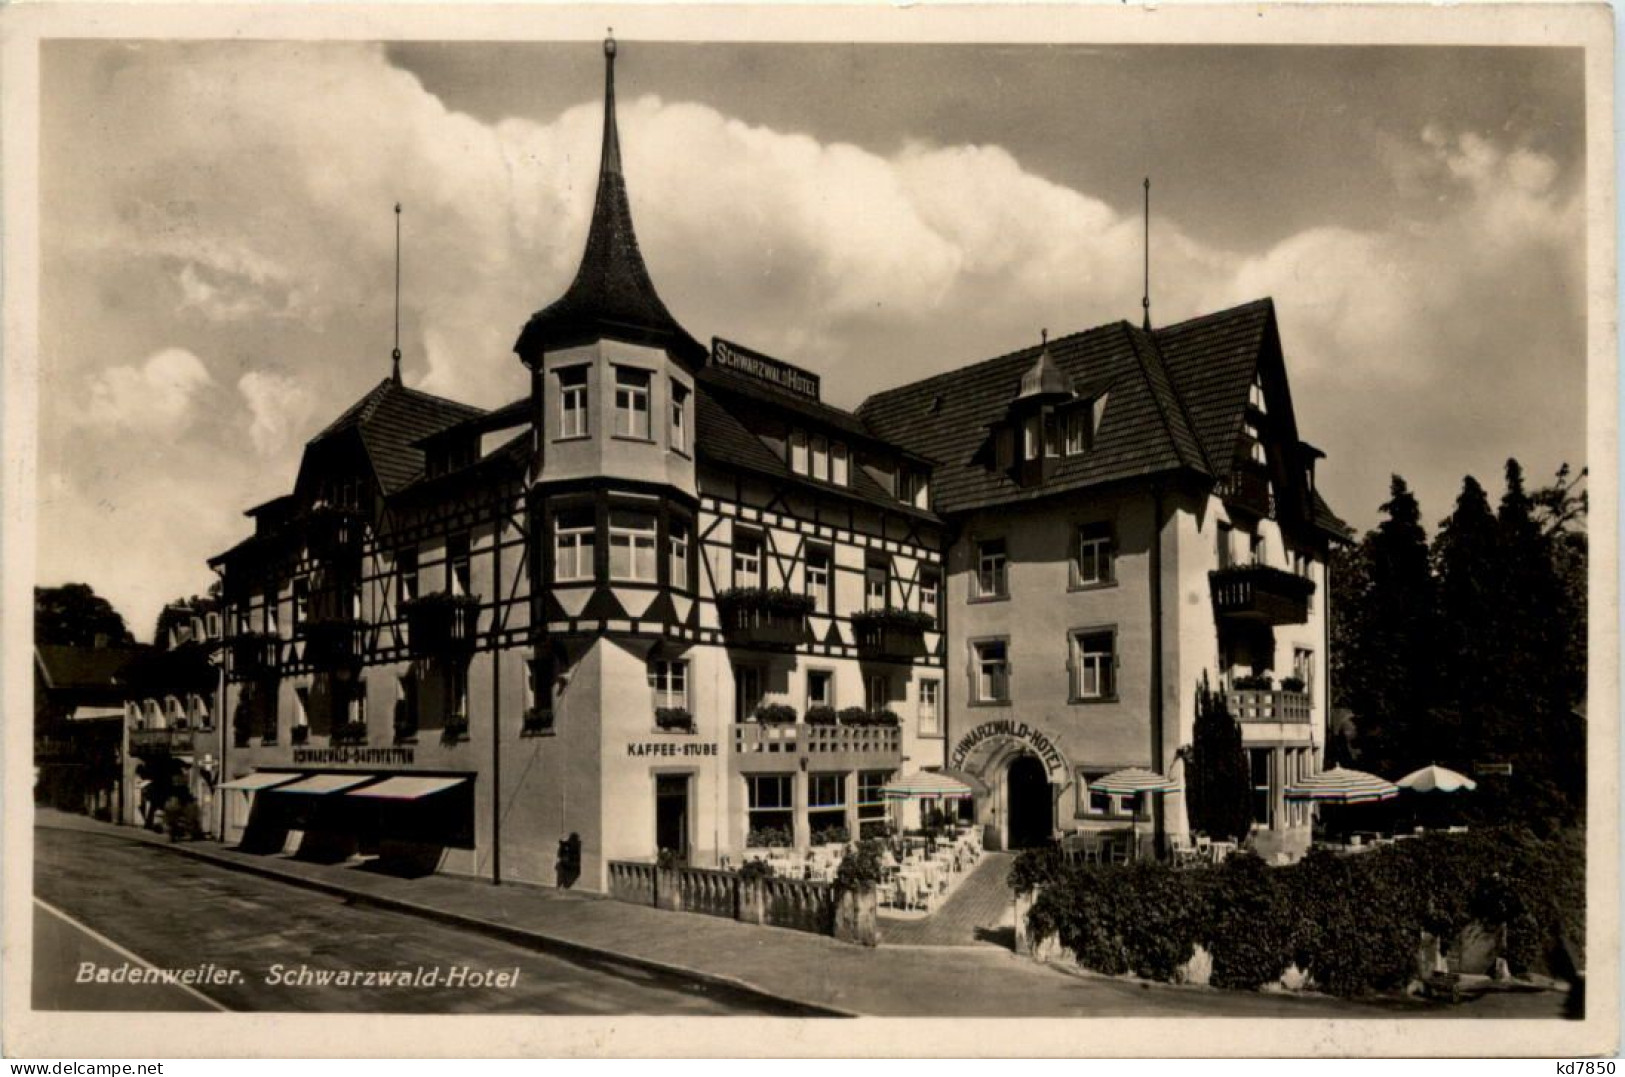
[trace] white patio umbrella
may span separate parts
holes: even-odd
[[[1395,783],[1397,787],[1403,790],[1420,793],[1470,791],[1476,789],[1477,782],[1459,773],[1436,764],[1431,764],[1410,773],[1399,779]]]
[[[1169,777],[1138,767],[1129,767],[1111,773],[1089,784],[1089,789],[1111,795],[1136,796],[1143,793],[1164,793],[1180,791],[1182,787],[1181,783]],[[1137,858],[1138,852],[1137,827],[1137,812],[1131,812],[1131,838]]]
[[[1285,799],[1334,804],[1352,804],[1373,803],[1392,799],[1398,795],[1398,787],[1385,779],[1369,773],[1339,766],[1308,777],[1286,788]]]
[[[935,772],[921,771],[890,781],[882,789],[882,796],[889,800],[956,798],[961,799],[974,796],[974,792],[969,786],[955,778]]]

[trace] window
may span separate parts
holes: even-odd
[[[849,484],[849,469],[848,450],[845,443],[836,441],[831,444],[831,470],[830,481],[836,485],[845,486]]]
[[[583,365],[558,370],[557,375],[559,388],[560,410],[559,438],[581,438],[589,435],[588,409],[588,368]]]
[[[1074,586],[1085,586],[1111,583],[1114,578],[1114,544],[1111,526],[1107,524],[1089,524],[1079,527],[1077,534],[1077,548],[1074,566]]]
[[[1039,416],[1030,416],[1023,422],[1023,458],[1030,461],[1039,459],[1041,454],[1041,425]]]
[[[1080,700],[1109,699],[1115,697],[1115,677],[1114,633],[1110,630],[1073,633],[1072,638],[1073,664],[1073,698]]]
[[[295,691],[295,705],[293,717],[293,727],[298,728],[310,728],[310,686],[298,686]]]
[[[235,609],[234,613],[235,635],[242,635],[252,633],[252,623],[248,600],[242,600]]]
[[[927,508],[929,501],[928,474],[920,469],[900,467],[898,473],[898,498],[905,503],[920,508]]]
[[[416,663],[407,672],[396,677],[396,688],[393,719],[394,732],[396,741],[408,740],[416,736],[419,726],[418,686],[419,682]]]
[[[1044,454],[1049,457],[1058,457],[1060,453],[1060,446],[1059,427],[1057,417],[1052,413],[1046,413],[1043,418]]]
[[[1145,796],[1108,794],[1091,789],[1092,784],[1109,773],[1109,769],[1090,769],[1080,768],[1078,772],[1078,790],[1080,814],[1090,818],[1109,819],[1128,819],[1147,820],[1149,815]]]
[[[793,775],[787,774],[746,775],[748,802],[748,825],[750,834],[747,838],[747,845],[766,845],[771,840],[775,843],[789,844],[792,839],[794,810],[793,791]],[[769,832],[779,832],[770,839]]]
[[[193,721],[197,728],[205,730],[212,728],[212,717],[209,704],[206,698],[200,695],[192,695],[190,704]]]
[[[687,421],[686,417],[688,389],[679,383],[671,382],[670,417],[669,439],[671,447],[678,452],[688,453]]]
[[[834,707],[834,680],[832,670],[809,670],[807,674],[806,709],[810,710],[815,707]]]
[[[1065,454],[1069,456],[1081,454],[1088,450],[1090,438],[1090,425],[1091,414],[1088,410],[1079,408],[1067,412],[1065,418]]]
[[[1271,781],[1273,766],[1273,749],[1248,749],[1251,779],[1254,793],[1253,822],[1257,827],[1266,827],[1273,824],[1272,811]]]
[[[367,721],[367,696],[365,679],[358,679],[351,684],[346,696],[346,720],[353,725],[365,725]]]
[[[806,557],[806,582],[807,592],[814,600],[816,612],[827,613],[831,611],[831,552],[829,548],[818,546],[808,546]]]
[[[1007,593],[1007,564],[1006,543],[1004,539],[991,539],[979,543],[977,547],[977,597],[1004,597]]]
[[[526,686],[527,712],[525,716],[525,727],[527,732],[540,732],[552,729],[551,714],[554,704],[555,670],[553,656],[544,650],[526,662]]]
[[[756,710],[762,699],[761,684],[761,670],[752,666],[741,666],[735,668],[735,721],[742,723],[752,721]]]
[[[888,817],[888,806],[882,791],[892,778],[892,771],[860,771],[858,775],[857,811],[861,832],[868,828],[884,825]]]
[[[996,463],[997,468],[1001,470],[1008,470],[1014,466],[1015,460],[1015,436],[1013,431],[1009,429],[1002,429],[997,432],[995,445]]]
[[[555,518],[555,554],[554,577],[556,581],[591,580],[594,576],[594,521],[591,509],[559,514]]]
[[[649,661],[648,678],[655,708],[688,708],[687,683],[687,660],[673,660],[658,659]]]
[[[263,618],[264,631],[268,634],[275,636],[279,632],[277,608],[278,600],[275,592],[264,595]]]
[[[615,509],[609,515],[609,535],[610,579],[654,582],[656,578],[656,521],[652,514]]]
[[[1294,675],[1304,686],[1302,690],[1312,697],[1314,692],[1314,650],[1303,647],[1294,647],[1293,662]]]
[[[646,440],[650,438],[650,415],[649,411],[651,375],[648,371],[623,367],[615,367],[615,427],[614,432],[616,436]]]
[[[1219,568],[1223,569],[1232,567],[1234,563],[1233,527],[1225,523],[1218,523],[1216,531],[1216,551]]]
[[[760,587],[762,583],[762,541],[761,536],[747,532],[736,532],[734,536],[732,565],[733,575],[733,587]]]
[[[685,589],[689,588],[689,525],[685,520],[671,519],[668,525],[668,584],[673,587]]]
[[[826,482],[829,478],[828,465],[829,455],[827,441],[824,435],[818,434],[812,434],[810,440],[810,477]]]
[[[813,844],[823,844],[835,838],[829,832],[846,827],[845,797],[846,777],[845,773],[812,773],[808,779],[808,824]]]
[[[1250,405],[1261,413],[1267,412],[1261,374],[1254,379],[1250,389],[1249,398]]]
[[[418,551],[416,547],[404,547],[397,551],[395,563],[397,582],[397,602],[403,604],[409,602],[417,598],[419,593],[418,564]]]
[[[447,672],[448,703],[447,710],[447,721],[466,725],[468,721],[468,665],[463,661],[452,662]]]
[[[303,625],[309,618],[310,608],[310,581],[306,578],[301,577],[293,581],[293,624],[296,629]]]
[[[919,733],[923,736],[935,736],[940,734],[940,682],[935,679],[922,679],[919,683]]]
[[[446,550],[447,588],[452,595],[465,596],[471,594],[471,565],[470,540],[467,534],[448,535]]]
[[[887,562],[879,560],[872,560],[866,565],[865,574],[864,603],[865,610],[881,610],[887,608],[889,587],[889,566]]]
[[[791,470],[796,473],[806,475],[809,471],[807,434],[799,429],[792,429],[789,436],[789,455]]]
[[[871,713],[878,713],[887,709],[890,701],[890,679],[888,675],[880,673],[868,674],[865,679],[865,707]]]
[[[933,628],[939,624],[940,593],[941,587],[940,577],[935,570],[922,570],[919,578],[920,610],[931,618]]]
[[[1250,562],[1254,565],[1263,565],[1267,563],[1267,550],[1264,535],[1253,533],[1248,536]]]
[[[1008,645],[1005,640],[982,641],[973,645],[975,660],[975,701],[983,703],[1000,703],[1009,701],[1009,676]]]

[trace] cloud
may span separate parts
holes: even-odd
[[[89,379],[87,404],[82,414],[85,423],[122,431],[175,433],[188,422],[195,396],[213,381],[201,360],[183,348],[167,348],[152,355],[141,365],[110,367]]]
[[[45,191],[47,392],[63,402],[88,385],[87,420],[109,432],[190,429],[192,451],[209,453],[222,511],[200,556],[232,542],[241,508],[291,485],[303,440],[387,373],[392,338],[395,202],[404,203],[401,329],[407,382],[451,397],[494,406],[526,391],[512,344],[527,316],[563,292],[583,246],[597,166],[601,108],[591,99],[539,120],[512,117],[488,123],[449,109],[376,47],[357,44],[213,44],[121,49],[121,62],[77,71],[90,103],[45,129],[45,151],[64,179]],[[1142,223],[1097,197],[1035,173],[1012,148],[995,144],[939,145],[906,136],[884,151],[742,122],[711,106],[645,95],[621,100],[623,158],[642,249],[666,303],[699,339],[723,334],[820,371],[830,398],[850,406],[870,392],[1035,342],[1043,326],[1056,335],[1139,314]],[[1246,253],[1198,240],[1177,221],[1160,216],[1152,228],[1153,314],[1160,325],[1268,294],[1276,299],[1302,430],[1331,454],[1324,476],[1345,514],[1367,520],[1394,468],[1404,469],[1442,515],[1459,474],[1516,448],[1571,457],[1578,378],[1552,375],[1583,369],[1582,261],[1583,208],[1574,178],[1536,150],[1439,124],[1384,134],[1362,189],[1397,192],[1385,214],[1345,218],[1329,195],[1321,224]],[[78,437],[63,465],[81,489],[101,458],[136,465],[120,441],[68,420],[44,428],[48,451]],[[84,562],[120,572],[119,538],[102,527]],[[189,467],[189,455],[141,458],[157,477]],[[152,357],[138,366],[105,366],[131,340]],[[198,354],[236,391],[197,407],[212,381]],[[139,561],[179,556],[157,533]],[[48,507],[47,528],[70,526],[68,515]],[[172,535],[192,526],[183,513],[164,525]]]
[[[309,424],[316,412],[316,401],[312,393],[295,378],[272,371],[248,371],[238,380],[237,387],[247,406],[250,418],[248,432],[255,449],[263,456],[270,456],[287,445],[310,436]]]

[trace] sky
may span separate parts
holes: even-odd
[[[1416,489],[1431,531],[1470,472],[1496,495],[1507,456],[1520,458],[1533,483],[1585,458],[1584,56],[1561,48],[690,44],[622,41],[616,70],[623,158],[640,245],[665,303],[697,338],[726,337],[820,373],[826,398],[850,408],[869,393],[1098,324],[1141,317],[1143,177],[1151,176],[1151,317],[1160,326],[1268,295],[1275,300],[1300,434],[1327,452],[1316,476],[1332,507],[1361,530],[1374,525],[1395,471]],[[596,43],[48,42],[42,48],[39,582],[86,581],[111,601],[144,640],[163,602],[208,588],[207,559],[249,533],[243,510],[291,488],[304,442],[390,371],[395,202],[403,203],[402,353],[407,384],[488,407],[522,396],[527,383],[512,346],[524,321],[567,286],[586,236],[600,141],[603,55]]]

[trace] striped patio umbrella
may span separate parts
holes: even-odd
[[[883,787],[882,796],[889,800],[953,798],[971,798],[975,792],[966,784],[950,776],[928,771],[921,771],[893,780]]]
[[[1114,795],[1135,796],[1144,793],[1164,793],[1180,791],[1182,787],[1178,781],[1143,768],[1129,767],[1111,773],[1091,783],[1088,787],[1093,791]],[[1137,825],[1138,811],[1131,812],[1131,839],[1134,857],[1139,858],[1139,847]]]
[[[1462,774],[1441,766],[1434,764],[1419,769],[1397,780],[1395,784],[1402,790],[1420,793],[1470,791],[1476,789],[1476,782]]]
[[[1365,772],[1336,766],[1329,770],[1307,777],[1285,789],[1285,799],[1334,804],[1358,804],[1385,801],[1398,796],[1397,786],[1383,778]]]

